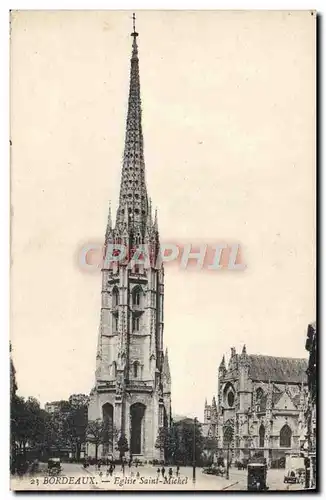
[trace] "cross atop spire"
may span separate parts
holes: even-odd
[[[138,36],[138,33],[136,32],[135,25],[136,17],[134,12],[133,14],[133,18],[132,16],[133,22],[133,33],[132,31],[131,36],[136,37]]]

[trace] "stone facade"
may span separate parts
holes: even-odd
[[[164,269],[157,259],[160,247],[157,216],[153,214],[145,183],[145,167],[143,149],[137,34],[134,29],[133,37],[127,122],[119,202],[114,228],[110,210],[105,239],[105,259],[102,271],[102,293],[101,316],[97,351],[96,384],[90,396],[88,415],[89,422],[100,419],[110,421],[114,438],[107,443],[103,442],[98,449],[99,456],[118,455],[117,442],[122,433],[126,439],[132,456],[147,460],[162,459],[164,451],[158,446],[160,431],[170,425],[171,413],[171,383],[168,356],[163,347],[163,333]],[[112,264],[107,256],[112,255],[112,246],[117,249],[120,244],[126,249],[126,258]],[[88,442],[88,454],[95,457],[95,444]],[[144,250],[143,259],[135,259],[139,248]]]
[[[211,406],[205,402],[203,429],[206,436],[216,438],[218,449],[222,452],[228,445],[224,436],[227,428],[232,428],[232,439],[230,446],[234,459],[248,458],[256,453],[265,457],[269,463],[282,457],[287,454],[300,453],[300,446],[305,440],[305,420],[304,415],[307,402],[307,381],[306,377],[307,361],[303,359],[286,358],[258,355],[248,355],[244,346],[241,353],[237,354],[235,348],[232,348],[228,366],[226,366],[224,355],[218,371],[218,381],[217,402],[214,396]]]

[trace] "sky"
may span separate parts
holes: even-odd
[[[240,351],[245,342],[248,352],[278,356],[307,357],[304,347],[307,324],[315,319],[315,20],[309,12],[230,12],[144,11],[136,13],[139,51],[147,189],[157,210],[161,241],[193,244],[239,243],[246,267],[244,271],[181,270],[178,266],[166,265],[164,345],[168,347],[172,382],[172,412],[202,418],[205,398],[211,399],[217,389],[217,370],[223,354],[229,355],[231,346]],[[37,397],[42,402],[68,398],[73,393],[88,393],[94,384],[96,347],[100,315],[101,274],[82,269],[79,262],[80,248],[103,242],[110,200],[115,214],[118,199],[128,94],[132,15],[130,11],[33,11],[14,12],[11,36],[11,339],[20,395]]]

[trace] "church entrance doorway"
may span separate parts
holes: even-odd
[[[143,453],[144,429],[144,419],[146,407],[141,403],[136,403],[131,405],[130,409],[131,429],[130,450],[132,455],[139,455]]]
[[[103,418],[103,456],[107,456],[108,454],[113,452],[114,439],[113,424],[113,405],[109,403],[105,403],[102,408]]]

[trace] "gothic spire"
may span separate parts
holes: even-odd
[[[163,374],[168,378],[166,379],[170,379],[171,375],[170,374],[170,370],[168,356],[168,350],[166,347],[166,349],[163,362],[163,368],[162,370]]]
[[[141,106],[138,51],[137,40],[138,34],[135,28],[135,16],[133,13],[132,51],[130,71],[130,78],[129,95],[123,161],[120,190],[119,205],[117,215],[117,226],[121,225],[126,215],[129,220],[129,225],[130,233],[135,234],[140,233],[144,235],[148,211],[148,203],[146,186],[145,181],[145,166],[143,148],[143,138],[141,118]],[[128,202],[128,214],[123,213],[126,211],[125,203]]]

